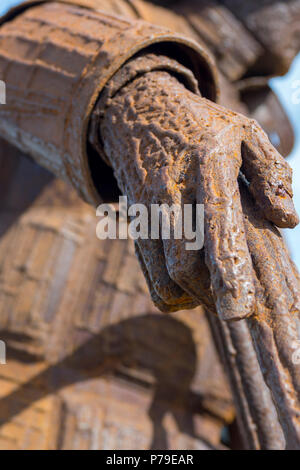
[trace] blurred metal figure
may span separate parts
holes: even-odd
[[[129,241],[96,240],[94,211],[81,199],[93,203],[103,200],[115,201],[119,193],[111,168],[97,157],[99,147],[89,123],[98,95],[121,68],[141,50],[169,57],[170,63],[163,62],[163,69],[178,74],[192,87],[188,70],[196,77],[202,95],[213,101],[217,98],[217,73],[208,51],[214,55],[220,72],[221,104],[257,119],[267,132],[274,146],[285,156],[293,146],[293,132],[279,102],[267,85],[270,75],[286,72],[299,47],[300,1],[278,2],[262,1],[240,6],[240,2],[221,1],[160,2],[169,9],[136,0],[66,0],[62,2],[29,2],[14,9],[3,18],[0,30],[0,69],[8,89],[7,105],[0,109],[1,156],[0,287],[0,337],[7,345],[7,365],[1,366],[0,447],[4,449],[146,449],[190,449],[223,448],[220,431],[234,419],[233,401],[215,345],[225,360],[234,395],[243,446],[255,449],[297,447],[297,431],[288,423],[279,423],[271,396],[262,376],[247,323],[228,325],[205,315],[203,307],[164,316],[152,303]],[[141,19],[156,26],[140,26]],[[57,179],[39,164],[64,180]],[[293,422],[293,410],[289,409],[288,415]],[[167,32],[159,27],[166,27],[174,32]],[[151,63],[150,70],[158,70]],[[28,153],[37,163],[27,158]]]

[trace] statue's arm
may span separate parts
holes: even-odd
[[[206,239],[204,251],[186,251],[184,240],[138,240],[137,251],[155,301],[162,310],[174,310],[203,303],[212,311],[216,308],[220,317],[230,321],[248,317],[259,358],[269,386],[281,420],[288,445],[295,447],[300,442],[297,420],[299,381],[289,344],[290,337],[297,338],[293,320],[298,314],[297,297],[298,277],[282,246],[282,241],[272,225],[267,229],[275,234],[272,243],[264,239],[264,245],[255,241],[261,236],[260,224],[272,222],[280,226],[294,226],[298,220],[292,204],[291,173],[287,164],[275,150],[257,124],[214,103],[216,89],[213,68],[206,52],[154,27],[67,5],[52,3],[31,8],[1,27],[1,71],[8,86],[8,104],[0,108],[0,134],[27,152],[40,163],[70,182],[86,200],[95,203],[99,198],[91,176],[86,148],[89,134],[95,136],[95,129],[90,128],[93,111],[99,124],[98,130],[105,154],[104,158],[113,169],[119,185],[131,202],[142,202],[148,206],[153,203],[204,203]],[[170,48],[150,49],[165,64],[159,69],[150,66],[127,83],[120,76],[131,60],[145,60],[145,50],[135,48],[141,38],[150,44],[153,38],[172,45],[172,51],[181,51],[186,60],[182,63],[180,54],[168,56]],[[238,178],[241,168],[249,181],[249,188],[259,208],[249,226],[249,217],[242,206]],[[236,350],[239,375],[245,373],[245,358],[242,354],[242,344],[236,343]],[[245,390],[252,371],[246,371]],[[193,89],[194,78],[200,91]],[[141,54],[133,59],[132,50]],[[284,327],[289,327],[289,336],[285,335]],[[233,353],[226,342],[227,354]],[[197,58],[198,69],[191,58]],[[264,354],[271,361],[266,365]],[[250,397],[251,406],[256,401]],[[168,59],[172,65],[165,66]]]

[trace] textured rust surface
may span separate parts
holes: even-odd
[[[276,441],[280,448],[282,444],[273,411],[261,379],[261,375],[253,358],[253,347],[250,340],[251,336],[265,381],[270,390],[283,431],[287,448],[296,449],[300,448],[299,407],[299,365],[293,361],[295,354],[295,344],[299,344],[299,305],[300,291],[299,274],[290,258],[280,234],[271,224],[259,216],[258,212],[245,187],[242,184],[241,189],[246,235],[255,273],[256,311],[254,316],[245,321],[227,324],[211,318],[213,330],[227,352],[223,356],[227,365],[227,370],[236,391],[240,379],[242,385],[243,393],[239,393],[239,399],[243,398],[244,393],[249,406],[242,405],[243,414],[240,418],[248,431],[247,442],[258,436],[259,442],[268,447],[269,443],[272,449]],[[251,434],[251,420],[255,425],[256,432]],[[231,351],[232,355],[227,354]]]
[[[123,86],[132,81],[138,76],[147,73],[157,71],[165,71],[176,76],[180,81],[184,83],[187,88],[196,94],[200,95],[198,84],[192,72],[175,60],[157,53],[153,54],[142,54],[134,60],[129,61],[126,65],[124,65],[111,81],[106,86],[101,95],[101,103],[107,101],[107,99],[115,95]],[[96,106],[92,114],[89,129],[89,142],[105,162],[110,165],[109,159],[107,157],[101,137],[99,134],[99,120],[103,114],[102,104]]]
[[[250,183],[250,189],[267,218],[281,227],[293,227],[299,222],[292,204],[291,171],[287,164],[271,145],[264,133],[255,122],[219,106],[190,92],[174,77],[165,72],[151,72],[131,83],[109,102],[105,111],[101,133],[106,153],[114,169],[122,191],[128,196],[130,203],[142,202],[148,206],[154,203],[181,204],[201,203],[205,204],[206,261],[210,274],[218,312],[224,319],[237,319],[253,314],[254,286],[252,266],[244,232],[237,179],[241,166]],[[187,302],[193,302],[188,294],[209,306],[209,298],[206,293],[209,275],[201,269],[198,252],[187,252],[184,240],[139,240],[137,244],[146,264],[154,289],[163,302],[179,309]],[[165,292],[160,292],[163,278],[165,281]],[[173,280],[169,279],[168,272]]]
[[[287,71],[288,66],[300,49],[299,32],[299,16],[300,4],[299,0],[291,2],[264,2],[256,1],[248,3],[240,10],[239,2],[231,2],[233,6],[231,9],[226,6],[226,2],[217,2],[213,0],[180,0],[168,3],[169,11],[140,0],[128,0],[127,4],[134,7],[137,17],[169,28],[176,32],[180,32],[192,38],[208,49],[214,56],[218,67],[221,73],[221,87],[222,91],[221,102],[228,99],[228,95],[240,92],[240,96],[235,100],[242,100],[245,104],[244,109],[239,105],[236,109],[255,118],[267,133],[272,143],[281,154],[286,156],[291,152],[293,145],[293,131],[290,125],[287,115],[276,97],[267,85],[270,76]],[[259,27],[247,27],[253,24],[252,16],[256,18],[256,25],[259,21]],[[266,40],[262,45],[260,41],[260,35],[264,36]],[[232,98],[227,105],[234,106]],[[276,26],[274,26],[274,18],[276,14]],[[263,28],[266,23],[268,32]],[[241,78],[240,84],[235,82]],[[269,15],[273,15],[272,22]],[[276,41],[272,40],[276,35]]]
[[[1,134],[59,176],[67,179],[89,202],[97,198],[88,171],[85,150],[88,120],[100,91],[115,72],[119,71],[105,88],[89,128],[90,141],[97,150],[113,168],[120,186],[132,202],[204,202],[207,217],[205,250],[198,253],[184,251],[182,241],[139,241],[135,249],[155,303],[162,311],[180,311],[165,317],[152,305],[135,259],[132,245],[123,241],[97,242],[92,210],[79,200],[75,192],[1,141],[0,338],[7,340],[11,362],[0,374],[0,448],[161,448],[220,448],[220,429],[233,418],[232,400],[212,340],[217,344],[232,386],[240,432],[246,447],[254,449],[300,449],[299,398],[300,388],[299,367],[293,363],[294,346],[299,340],[299,276],[273,223],[279,226],[294,226],[297,222],[291,199],[291,172],[255,122],[213,103],[214,79],[204,80],[200,70],[212,70],[205,48],[213,52],[223,73],[221,104],[256,117],[270,135],[278,125],[283,152],[288,153],[291,133],[278,102],[257,93],[245,97],[245,88],[252,94],[257,79],[240,82],[236,88],[229,81],[256,73],[283,72],[299,47],[297,19],[300,2],[254,2],[238,11],[235,2],[196,1],[176,2],[178,15],[138,0],[66,0],[28,8],[23,14],[18,7],[0,30],[0,68],[15,95],[9,95],[9,105],[0,108]],[[201,62],[200,68],[161,47],[121,65],[153,40],[187,44],[185,59],[195,49]],[[197,40],[204,49],[176,35],[134,20],[146,20]],[[287,30],[289,47],[277,40]],[[241,168],[250,184],[237,180]],[[276,29],[270,21],[276,13]],[[207,306],[207,317],[199,305]]]
[[[96,220],[92,209],[81,201],[75,191],[1,140],[0,153],[1,176],[6,182],[1,187],[0,262],[0,337],[8,345],[8,364],[0,369],[0,449],[142,449],[146,448],[193,449],[219,448],[221,427],[233,419],[233,407],[230,392],[213,343],[208,323],[201,307],[190,313],[183,311],[170,316],[163,315],[152,304],[130,242],[114,240],[100,241],[95,238]]]
[[[230,381],[237,412],[237,420],[245,449],[272,449],[283,450],[286,445],[286,441],[278,419],[276,408],[272,399],[272,395],[265,382],[256,353],[251,340],[251,334],[247,326],[246,321],[232,322],[224,322],[209,313],[207,317],[211,326],[212,331],[219,349],[220,355]]]
[[[254,448],[258,444],[263,448],[282,447],[283,439],[269,393],[266,389],[257,361],[257,354],[282,425],[287,447],[299,448],[298,398],[299,388],[297,365],[293,364],[293,344],[300,338],[294,323],[299,313],[299,281],[280,236],[268,220],[280,226],[294,226],[299,221],[292,204],[291,171],[285,161],[273,147],[256,122],[226,109],[192,93],[167,72],[150,72],[126,85],[112,98],[107,94],[99,104],[102,109],[101,135],[106,153],[121,187],[131,203],[142,202],[148,206],[152,203],[205,203],[205,261],[203,252],[187,252],[183,240],[137,240],[136,251],[155,303],[163,311],[192,308],[199,302],[213,312],[215,299],[217,310],[222,319],[231,320],[250,316],[249,325],[220,326],[228,348],[230,343],[236,351],[237,357],[235,384],[240,380],[250,408],[247,419],[247,410],[243,409],[250,432],[252,420],[258,431],[252,436]],[[240,204],[238,177],[241,168],[250,184],[246,187],[254,197],[256,202],[250,200],[241,184],[243,208]],[[251,334],[256,348],[256,353],[252,347]]]
[[[151,45],[162,43],[169,44],[170,53],[180,56],[179,60],[187,62],[193,70],[203,94],[214,100],[217,94],[214,67],[209,55],[201,46],[189,39],[141,20],[134,21],[100,11],[86,9],[66,3],[47,2],[44,4],[32,7],[2,25],[0,36],[0,71],[2,79],[7,82],[7,105],[0,107],[0,132],[2,136],[22,150],[27,152],[41,164],[73,185],[82,197],[90,203],[98,204],[99,196],[93,184],[88,165],[86,147],[88,124],[91,112],[101,90],[114,73],[132,56],[139,51]]]

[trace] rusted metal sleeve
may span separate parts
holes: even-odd
[[[206,51],[193,41],[184,37],[139,20],[131,20],[90,8],[99,6],[99,2],[78,2],[78,6],[72,4],[77,2],[72,2],[29,2],[30,8],[19,7],[3,19],[0,31],[0,76],[7,84],[7,103],[0,108],[0,135],[30,155],[41,164],[70,183],[85,200],[93,204],[99,204],[100,198],[93,182],[88,163],[87,146],[87,138],[90,116],[96,101],[105,85],[118,69],[133,56],[142,50],[150,47],[154,50],[158,49],[171,58],[175,58],[194,73],[203,95],[214,100],[217,94],[216,75],[213,63]],[[89,8],[81,8],[84,4]]]
[[[149,72],[162,71],[167,71],[171,76],[175,76],[179,80],[190,90],[200,96],[197,80],[192,72],[177,61],[161,55],[141,52],[142,53],[124,65],[108,83],[101,94],[99,99],[91,116],[89,132],[89,141],[98,154],[96,155],[101,155],[102,159],[110,166],[112,166],[104,151],[104,146],[99,132],[101,120],[104,116],[106,105],[121,89],[136,78]],[[124,107],[124,112],[126,111]]]

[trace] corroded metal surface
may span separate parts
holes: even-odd
[[[87,134],[90,115],[96,100],[103,87],[111,77],[129,58],[142,49],[155,44],[164,43],[165,48],[169,44],[170,54],[177,55],[193,69],[203,95],[212,99],[216,99],[216,87],[214,66],[207,52],[194,42],[184,37],[139,20],[135,21],[58,2],[47,3],[29,8],[12,20],[5,22],[1,28],[0,71],[3,80],[7,82],[7,105],[0,108],[0,132],[3,137],[31,155],[40,163],[73,185],[84,199],[91,203],[99,203],[99,196],[94,187],[89,170],[86,149]]]
[[[237,413],[237,421],[239,425],[239,429],[246,449],[271,449],[284,450],[286,443],[278,418],[277,412],[273,402],[271,393],[265,383],[251,338],[250,332],[245,321],[228,323],[220,320],[215,316],[208,313],[207,317],[211,326],[212,331],[219,349],[224,366],[230,381]]]
[[[294,317],[299,315],[299,282],[280,236],[267,219],[280,226],[293,226],[299,222],[292,205],[291,176],[290,169],[255,122],[210,102],[190,92],[167,72],[151,72],[131,82],[111,98],[106,96],[99,102],[99,107],[107,106],[102,113],[101,134],[105,150],[123,192],[128,195],[130,203],[143,202],[148,207],[152,203],[181,203],[204,202],[206,219],[205,264],[202,252],[187,252],[184,247],[185,240],[138,240],[136,249],[154,301],[165,312],[194,306],[198,302],[213,312],[214,302],[209,289],[211,283],[218,313],[223,319],[230,320],[250,316],[249,325],[229,325],[227,337],[223,335],[227,348],[231,341],[237,355],[237,374],[242,382],[251,417],[257,429],[257,438],[262,448],[282,447],[282,436],[270,396],[265,387],[251,339],[252,335],[265,379],[272,393],[288,447],[299,448],[298,397],[299,389],[297,365],[293,363],[293,344],[299,340]],[[250,184],[248,188],[257,201],[249,203],[243,189],[244,211],[230,201],[240,201],[237,179],[241,167]]]
[[[121,189],[129,198],[129,203],[141,202],[149,206],[156,203],[183,204],[198,202],[205,204],[206,261],[210,274],[218,312],[225,319],[237,319],[253,314],[254,286],[250,257],[244,233],[237,179],[241,166],[250,183],[249,188],[266,217],[281,227],[294,227],[299,221],[292,204],[291,170],[285,161],[271,145],[263,132],[255,122],[210,102],[190,92],[175,78],[164,72],[150,72],[122,89],[119,96],[108,102],[101,133],[106,153],[113,167]],[[137,240],[156,292],[164,303],[180,309],[183,303],[192,302],[191,298],[182,295],[169,279],[168,272],[185,291],[209,307],[209,298],[206,293],[208,272],[203,275],[199,266],[199,253],[186,251],[184,240]],[[162,278],[166,281],[165,292],[161,292]]]
[[[0,449],[93,448],[107,449],[180,448],[219,448],[221,428],[233,419],[233,407],[230,392],[211,337],[208,324],[202,308],[165,317],[153,306],[130,242],[114,240],[98,241],[95,236],[96,219],[93,210],[81,201],[74,191],[1,140],[0,153],[1,176],[5,179],[5,186],[1,184],[0,295],[0,338],[6,341],[8,348],[8,364],[0,369]],[[25,175],[31,175],[30,184]]]
[[[230,379],[235,383],[237,374],[244,384],[243,388],[249,408],[249,415],[241,417],[244,422],[248,422],[247,429],[251,431],[251,417],[260,442],[267,443],[273,433],[274,442],[280,443],[276,421],[272,421],[272,408],[268,404],[268,398],[253,359],[253,348],[250,338],[251,334],[263,375],[271,393],[283,431],[287,448],[296,449],[300,448],[299,407],[299,365],[295,358],[295,345],[299,344],[299,306],[300,290],[299,275],[290,258],[279,232],[263,218],[258,219],[257,209],[249,197],[248,192],[242,185],[241,190],[243,204],[244,220],[248,244],[252,257],[255,274],[256,296],[256,314],[246,321],[229,324],[212,319],[213,329],[228,352],[224,357]],[[247,407],[243,406],[243,412],[247,411]]]
[[[199,54],[196,44],[149,26],[144,27],[138,49],[128,43],[125,54],[119,34],[142,33],[134,20],[141,17],[187,35],[209,46],[224,74],[222,103],[244,112],[251,108],[238,103],[238,91],[228,81],[260,68],[258,59],[273,49],[272,59],[289,54],[278,63],[287,65],[295,52],[297,28],[291,29],[292,48],[279,48],[274,35],[264,38],[262,25],[271,10],[254,6],[236,12],[231,1],[225,2],[240,19],[213,1],[175,3],[185,18],[136,0],[67,0],[28,9],[23,14],[18,7],[0,31],[0,67],[17,93],[12,107],[1,108],[3,124],[13,116],[15,128],[3,125],[3,135],[36,158],[42,164],[66,179],[88,200],[96,198],[89,176],[85,151],[77,152],[87,141],[87,120],[100,91],[113,73],[138,50],[144,48],[152,32],[160,42],[159,55],[148,55],[129,62],[106,88],[89,133],[92,144],[97,147],[97,132],[105,101],[107,106],[101,134],[110,164],[114,167],[121,187],[134,201],[173,201],[181,190],[187,202],[204,201],[208,216],[207,270],[202,251],[196,260],[184,253],[179,243],[138,244],[136,250],[154,300],[162,310],[179,310],[203,303],[212,313],[216,301],[219,313],[228,320],[254,314],[247,320],[226,323],[209,313],[208,320],[227,366],[246,448],[299,448],[299,372],[293,361],[294,345],[298,340],[299,278],[278,232],[264,217],[282,226],[293,226],[297,220],[292,207],[289,169],[254,122],[194,95],[196,75],[202,96],[215,97],[206,90],[214,85],[214,79],[207,80],[188,60],[178,64],[179,54],[166,56],[163,40],[187,44]],[[1,220],[0,260],[1,266],[0,305],[2,310],[1,329],[14,359],[0,378],[2,385],[0,444],[1,448],[73,448],[76,441],[79,448],[220,448],[220,428],[232,419],[232,404],[202,308],[163,317],[150,303],[131,248],[124,242],[100,243],[93,239],[94,223],[91,212],[67,186],[45,174],[26,190],[33,200],[25,202],[13,161],[5,161],[3,174],[12,176],[0,187],[5,218]],[[242,162],[256,204],[243,186],[237,187],[237,175]],[[125,88],[127,78],[139,70],[144,76]],[[111,68],[101,69],[101,53],[108,52],[105,63],[117,61]],[[204,50],[200,49],[201,66],[211,63]],[[152,336],[163,341],[140,344],[140,339]],[[297,0],[283,12],[297,12]],[[232,218],[218,218],[225,206]],[[217,143],[219,160],[209,158]],[[52,141],[45,152],[40,145],[51,137]],[[121,165],[115,154],[121,150],[125,158]],[[26,173],[27,163],[20,159],[20,170]],[[94,13],[78,6],[107,11]],[[263,101],[269,110],[278,105]],[[153,122],[155,108],[161,120]],[[119,120],[117,133],[113,126],[115,117]],[[198,182],[203,183],[200,193],[195,190]],[[100,41],[111,38],[108,48]],[[226,203],[233,196],[234,208]],[[4,152],[17,153],[3,145]],[[209,288],[211,277],[215,299]],[[23,91],[30,85],[30,97]],[[22,369],[25,379],[18,380]],[[141,178],[143,190],[136,184]],[[76,128],[81,140],[78,147]]]
[[[127,4],[133,7],[137,17],[171,29],[191,37],[209,50],[214,56],[218,67],[221,73],[221,86],[222,92],[221,101],[228,98],[228,94],[233,93],[235,89],[241,92],[239,99],[247,105],[243,108],[239,106],[237,110],[255,118],[267,133],[272,143],[282,155],[286,156],[291,152],[293,145],[293,132],[287,115],[276,97],[267,84],[271,76],[278,72],[278,67],[285,66],[279,72],[287,71],[287,67],[300,49],[299,33],[297,33],[299,23],[298,19],[300,8],[299,0],[287,4],[277,1],[272,5],[267,6],[262,2],[251,2],[252,6],[244,5],[241,13],[238,1],[230,10],[224,3],[213,0],[180,0],[170,3],[169,11],[140,0],[128,0]],[[259,25],[258,29],[247,26],[252,22],[251,15],[254,15]],[[276,16],[277,27],[274,27],[274,21],[269,20],[270,15]],[[260,42],[260,34],[264,35],[266,40],[262,46]],[[265,24],[269,25],[268,30],[272,30],[269,36],[264,29]],[[244,77],[251,77],[237,84],[235,81]],[[280,40],[284,35],[287,46],[281,44]],[[261,65],[265,68],[262,77]],[[283,9],[283,16],[277,13]],[[228,86],[227,81],[234,83]],[[275,34],[276,42],[272,41]],[[277,53],[273,53],[275,47]],[[232,101],[228,104],[232,107]],[[259,73],[259,77],[254,76]]]

